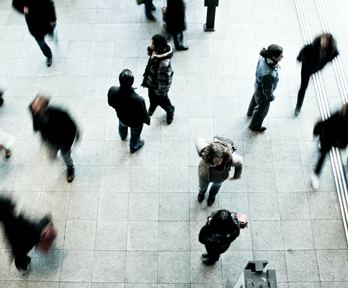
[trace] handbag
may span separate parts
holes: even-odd
[[[52,245],[53,242],[56,237],[57,233],[55,228],[54,228],[52,224],[47,224],[43,229],[40,235],[40,241],[38,245],[39,250],[45,254],[47,254]]]
[[[138,6],[139,5],[146,3],[145,2],[145,0],[136,0]]]
[[[240,224],[240,228],[242,229],[247,228],[248,222],[248,216],[245,214],[243,214],[237,213],[237,218]]]

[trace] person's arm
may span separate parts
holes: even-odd
[[[267,101],[271,102],[272,101],[276,98],[275,97],[273,93],[273,91],[274,77],[270,74],[268,74],[262,77],[262,81],[263,87],[262,85],[263,93],[265,96]]]
[[[109,106],[114,107],[112,108],[116,108],[114,106],[112,94],[113,90],[112,92],[112,87],[111,87],[108,92],[107,98],[108,96],[108,102]]]
[[[153,51],[153,46],[151,45],[147,47],[147,53],[150,57],[152,55]]]
[[[202,154],[201,154],[204,148],[205,149],[207,145],[208,147],[208,144],[205,139],[201,138],[199,138],[198,140],[197,138],[196,145],[196,149],[199,156],[200,157],[202,157]]]
[[[57,20],[56,16],[55,7],[53,0],[46,0],[46,6],[45,4],[47,18],[51,25],[53,25]]]
[[[143,101],[143,109],[142,107],[143,115],[143,119],[145,120],[143,120],[145,124],[150,125],[151,121],[151,118],[149,117],[148,110],[146,108],[145,101]]]
[[[241,177],[243,166],[244,163],[242,157],[236,154],[233,154],[232,157],[232,166],[235,167],[234,175],[228,179],[231,179],[229,180],[236,179],[237,179]]]
[[[211,244],[213,243],[213,239],[211,238],[209,232],[208,234],[208,230],[207,226],[203,226],[199,234],[199,242],[206,245],[207,244]]]
[[[157,73],[158,85],[156,90],[156,94],[160,96],[161,95],[163,95],[169,91],[169,88],[172,81],[173,73],[174,73],[170,65],[170,61],[171,60],[167,59],[160,63]]]

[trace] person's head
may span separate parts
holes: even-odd
[[[220,144],[215,142],[211,142],[206,148],[205,157],[206,162],[213,166],[217,166],[221,165],[224,161],[229,161],[231,157],[230,153],[227,148]]]
[[[217,212],[212,218],[212,219],[209,224],[214,231],[215,232],[221,234],[226,234],[232,231],[235,225],[232,219],[231,213],[227,210],[223,209],[218,211]]]
[[[134,81],[134,76],[132,72],[128,69],[125,69],[120,73],[119,78],[120,86],[123,88],[129,88],[133,85]]]
[[[12,216],[15,208],[15,206],[9,198],[1,197],[0,198],[0,221],[6,220],[7,217]]]
[[[31,107],[31,109],[33,116],[40,116],[43,114],[44,114],[48,107],[50,102],[50,98],[42,95],[37,95]]]
[[[342,117],[343,117],[344,120],[348,122],[348,103],[347,103],[342,106],[344,107],[342,107],[340,112]]]
[[[268,46],[267,51],[264,47],[260,52],[260,55],[265,58],[268,58],[276,62],[280,62],[282,60],[283,56],[283,48],[280,46],[276,44],[271,44],[273,45]]]
[[[331,33],[325,33],[323,34],[318,36],[313,40],[313,44],[318,47],[319,45],[321,48],[322,49],[332,49],[336,47],[336,42]]]
[[[167,46],[167,41],[166,37],[160,34],[157,34],[152,37],[152,45],[154,46],[154,50],[157,52],[163,52]]]

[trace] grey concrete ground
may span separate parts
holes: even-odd
[[[300,67],[295,59],[304,42],[293,0],[221,0],[217,12],[215,33],[202,33],[206,10],[200,0],[187,1],[187,28],[185,40],[190,50],[176,53],[172,61],[175,72],[170,96],[176,108],[174,123],[167,126],[164,111],[159,109],[154,113],[151,126],[144,128],[145,147],[135,154],[129,154],[128,142],[119,140],[116,113],[107,105],[106,94],[110,85],[118,85],[118,75],[122,69],[129,68],[134,72],[139,94],[147,98],[147,91],[139,86],[147,60],[146,46],[150,44],[152,35],[162,31],[162,21],[154,23],[146,20],[142,6],[137,7],[134,0],[56,0],[59,44],[47,40],[55,55],[52,68],[46,68],[45,59],[27,28],[23,16],[12,10],[10,0],[0,0],[0,86],[6,89],[5,104],[0,110],[0,128],[12,133],[17,139],[11,159],[5,160],[4,154],[0,160],[0,180],[1,194],[11,195],[23,203],[23,208],[29,217],[37,219],[51,211],[59,233],[53,249],[46,258],[33,250],[30,275],[22,277],[10,263],[8,246],[0,237],[0,287],[119,288],[191,288],[232,287],[247,262],[253,259],[267,259],[271,268],[276,268],[280,288],[348,288],[348,253],[330,163],[326,160],[319,191],[313,191],[310,185],[310,176],[318,156],[317,144],[312,138],[313,125],[320,115],[312,83],[308,90],[301,115],[294,120],[293,111],[300,82]],[[71,185],[66,182],[66,171],[62,159],[52,163],[38,136],[34,134],[27,106],[39,90],[53,96],[53,103],[69,110],[83,129],[82,141],[74,153],[77,163],[75,180]],[[233,138],[238,148],[238,153],[244,157],[245,166],[241,180],[224,183],[212,208],[197,202],[197,167],[199,160],[193,145],[199,136],[209,140],[216,134]],[[273,43],[281,44],[285,50],[280,72],[280,82],[265,123],[268,128],[262,135],[248,131],[247,107],[253,92],[254,75],[259,49]],[[217,264],[209,268],[202,263],[200,254],[205,248],[198,241],[198,233],[210,212],[222,208],[248,214],[251,222]],[[324,1],[340,50],[344,69],[348,68],[348,3],[344,0]],[[323,74],[331,109],[335,110],[342,104],[332,68],[328,65]],[[313,36],[321,32],[321,28],[314,0],[303,0]],[[160,9],[166,1],[155,1],[157,19],[161,14]]]

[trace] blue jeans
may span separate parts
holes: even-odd
[[[208,186],[210,182],[205,180],[206,179],[202,178],[200,174],[198,172],[199,178],[199,193],[202,195],[204,195],[207,190]],[[223,182],[213,182],[213,184],[211,186],[209,193],[209,198],[215,198],[215,197],[219,190]]]
[[[119,134],[122,140],[125,140],[128,134],[128,129],[129,127],[131,131],[130,148],[131,150],[135,150],[139,148],[140,139],[140,135],[142,131],[143,127],[143,122],[140,126],[133,128],[126,125],[119,120]]]
[[[46,43],[44,39],[45,38],[35,38],[35,39],[37,42],[43,53],[46,57],[52,57],[52,53],[50,48],[49,47]]]

